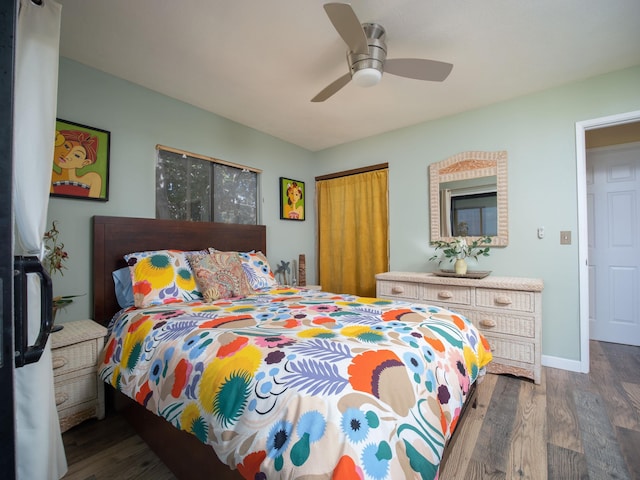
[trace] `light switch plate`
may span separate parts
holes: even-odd
[[[571,243],[571,231],[561,231],[560,234],[560,244],[563,245],[570,245]]]

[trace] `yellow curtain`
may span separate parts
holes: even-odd
[[[375,274],[388,271],[388,170],[384,169],[332,179],[316,181],[318,211],[319,259],[319,279],[324,291],[374,297],[376,291]]]

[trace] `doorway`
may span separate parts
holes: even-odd
[[[638,274],[640,267],[639,224],[638,220],[640,189],[640,141],[634,143],[624,143],[587,149],[586,160],[588,205],[589,259],[589,331],[591,340],[640,346],[639,300],[637,294],[640,289]],[[623,127],[635,127],[640,140],[640,123],[632,123]],[[589,146],[589,132],[587,132],[587,146]],[[605,130],[616,129],[620,127],[609,127]]]
[[[590,325],[589,316],[590,299],[589,292],[589,249],[588,220],[586,150],[586,132],[614,126],[640,122],[640,111],[631,112],[588,120],[576,123],[576,158],[578,209],[578,245],[579,267],[579,283],[580,349],[580,372],[589,373],[589,344],[590,336],[589,329]]]

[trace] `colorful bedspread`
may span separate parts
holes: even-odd
[[[441,308],[291,288],[262,291],[248,297],[210,303],[194,302],[140,309],[131,308],[114,319],[99,373],[101,378],[153,412],[212,446],[221,461],[238,470],[246,478],[296,478],[311,476],[342,479],[436,478],[444,446],[456,425],[469,388],[491,358],[487,343],[468,320]]]

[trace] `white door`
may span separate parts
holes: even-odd
[[[587,188],[589,252],[589,300],[590,338],[595,340],[640,346],[640,142],[616,146],[591,149],[587,151]]]

